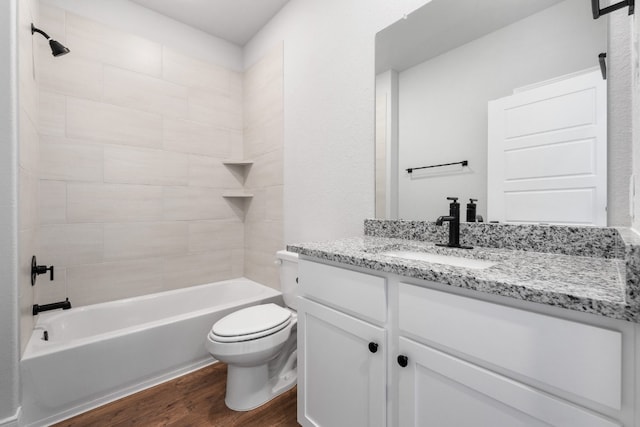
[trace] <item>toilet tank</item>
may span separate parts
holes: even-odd
[[[280,266],[280,282],[281,290],[285,304],[292,309],[297,311],[297,307],[298,285],[297,281],[298,275],[298,255],[299,254],[283,250],[277,252],[276,256],[277,256]]]

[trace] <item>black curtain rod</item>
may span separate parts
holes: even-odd
[[[464,161],[449,163],[441,164],[426,166],[412,168],[408,168],[405,170],[409,173],[411,173],[415,170],[431,168],[447,166],[461,164],[464,168],[464,166],[468,166],[468,162],[469,161],[465,160]]]

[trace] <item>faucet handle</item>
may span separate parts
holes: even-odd
[[[450,200],[454,202],[452,203],[456,203],[458,199],[458,197],[447,197],[447,200]]]

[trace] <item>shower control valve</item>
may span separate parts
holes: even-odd
[[[50,273],[50,280],[53,281],[54,279],[54,265],[48,267],[45,265],[37,265],[36,255],[32,256],[31,269],[31,285],[34,286],[38,275],[45,274],[49,271]]]

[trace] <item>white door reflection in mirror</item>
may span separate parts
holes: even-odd
[[[540,223],[594,225],[606,226],[607,174],[607,139],[606,82],[598,69],[526,88],[511,95],[488,103],[489,122],[488,137],[488,220],[513,223]]]

